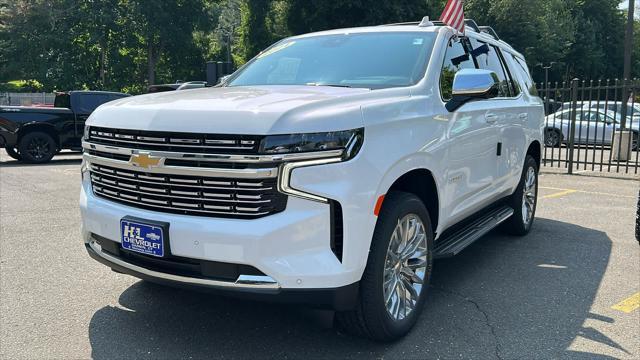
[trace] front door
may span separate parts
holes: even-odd
[[[446,181],[443,205],[450,221],[454,223],[479,210],[495,197],[494,185],[497,171],[496,150],[498,139],[497,124],[504,120],[504,113],[496,110],[496,103],[492,100],[468,102],[453,113],[444,113],[447,123],[447,157],[442,161],[446,161]],[[474,60],[468,51],[470,46],[468,40],[452,38],[449,42],[442,68],[440,82],[440,90],[443,101],[448,101],[451,97],[453,80],[456,72],[464,68],[475,68]]]

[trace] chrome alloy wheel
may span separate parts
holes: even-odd
[[[525,226],[528,226],[532,220],[535,209],[536,203],[536,172],[533,167],[529,167],[526,174],[525,178],[525,182],[523,187],[522,208],[522,219]]]
[[[401,320],[407,317],[415,308],[419,300],[427,269],[427,237],[424,224],[417,214],[408,214],[399,220],[392,234],[386,255],[384,273],[383,290],[384,302],[388,313],[394,320]]]

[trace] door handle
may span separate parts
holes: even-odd
[[[528,114],[526,113],[521,113],[518,115],[518,119],[519,119],[524,122],[525,120],[526,122],[528,118]]]
[[[498,121],[498,115],[494,114],[486,114],[485,117],[485,121],[490,124],[492,124]]]

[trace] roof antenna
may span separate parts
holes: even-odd
[[[418,26],[421,27],[427,27],[434,26],[434,23],[430,21],[429,16],[424,16],[422,20]]]

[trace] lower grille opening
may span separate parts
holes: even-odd
[[[173,275],[221,281],[235,282],[240,275],[244,275],[267,276],[256,268],[248,265],[227,263],[192,259],[170,255],[163,258],[158,258],[129,251],[121,248],[119,243],[92,233],[92,237],[100,245],[103,251],[128,263],[151,270]]]
[[[343,250],[343,216],[341,204],[336,201],[332,200],[330,201],[331,223],[331,247],[332,251],[336,256],[340,262],[342,262]]]

